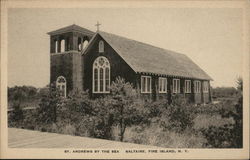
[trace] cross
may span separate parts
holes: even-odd
[[[99,26],[101,25],[97,20],[97,24],[94,25],[97,26],[97,31],[99,31]]]

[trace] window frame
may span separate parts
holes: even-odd
[[[60,53],[66,52],[65,43],[66,45],[66,40],[65,39],[61,39],[60,44]]]
[[[152,93],[152,80],[151,76],[146,76],[142,75],[141,77],[141,93]],[[145,82],[144,80],[145,86],[145,90],[144,92],[142,88],[144,87],[142,87],[143,83],[142,82],[143,80],[142,79],[145,78]],[[148,79],[150,79],[150,87],[148,91],[148,88]]]
[[[59,44],[58,46],[58,40],[55,40],[55,52],[53,53],[58,53],[58,48]]]
[[[104,53],[104,41],[102,40],[100,40],[98,44],[98,52],[100,53]]]
[[[191,80],[185,80],[185,90],[184,88],[185,93],[191,93],[192,92],[191,89]],[[187,86],[187,84],[188,84],[188,85]]]
[[[167,93],[167,78],[165,77],[159,77],[158,79],[158,83],[159,93]],[[165,83],[165,88],[163,87],[164,85]]]
[[[203,84],[203,93],[208,93],[209,91],[209,85],[208,81],[204,81]]]
[[[201,93],[201,81],[197,80],[195,80],[194,83],[194,93]]]
[[[93,63],[92,68],[92,93],[99,94],[105,94],[110,93],[110,84],[111,78],[110,80],[111,74],[110,76],[111,72],[111,66],[109,61],[106,57],[102,56],[100,56],[96,58]],[[104,63],[108,62],[108,66],[95,66],[95,63],[99,63],[98,62],[100,58],[102,58],[104,59]],[[102,92],[100,88],[101,87],[100,82],[101,82],[100,75],[100,69],[102,69]],[[97,90],[95,90],[96,88],[95,83],[96,85],[95,80],[96,82],[95,75],[95,69],[97,69]],[[107,67],[109,70],[108,70],[109,72],[107,77],[106,75],[106,71]],[[106,85],[107,83],[108,85],[108,87],[106,87]],[[107,82],[108,79],[108,83]]]
[[[173,93],[180,93],[180,79],[175,78],[174,80],[173,78]],[[175,89],[175,85],[174,81],[177,81],[179,83],[176,83],[176,87]],[[178,86],[178,84],[179,84],[179,85]]]

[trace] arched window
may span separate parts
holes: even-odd
[[[99,41],[99,51],[100,53],[104,52],[104,43],[101,39],[101,41]]]
[[[109,93],[110,91],[110,64],[107,58],[100,56],[94,61],[93,66],[93,93]]]
[[[82,45],[81,42],[82,40],[79,36],[78,38],[78,51],[81,51],[82,49]]]
[[[63,97],[66,97],[66,80],[63,76],[59,76],[56,81],[56,87],[61,91],[63,92],[61,92]]]
[[[58,41],[56,39],[55,44],[55,53],[58,53]]]
[[[61,40],[61,52],[65,52],[65,40],[63,40],[65,39]]]
[[[88,40],[85,40],[82,45],[83,45],[83,49],[85,49],[85,48],[88,44],[89,43]]]

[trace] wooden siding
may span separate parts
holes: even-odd
[[[94,97],[95,97],[102,94],[96,94],[92,93],[92,82],[93,74],[92,76],[93,67],[93,63],[97,57],[102,56],[106,57],[109,60],[110,64],[110,70],[111,76],[110,74],[111,83],[119,76],[125,79],[126,82],[130,82],[135,88],[136,84],[136,74],[129,66],[112,48],[106,41],[99,36],[98,36],[94,42],[93,41],[92,46],[83,57],[83,69],[84,67],[83,74],[84,74],[83,81],[84,90],[89,90],[90,95]],[[100,40],[104,40],[104,51],[103,53],[99,53],[98,46],[98,44]]]
[[[172,102],[172,98],[178,95],[179,96],[186,99],[188,103],[194,103],[198,104],[205,103],[209,103],[211,102],[210,93],[210,89],[208,93],[203,93],[203,85],[201,85],[201,92],[199,93],[194,93],[194,81],[196,80],[191,79],[179,78],[164,76],[159,76],[143,74],[138,74],[136,79],[137,81],[137,90],[140,95],[141,98],[145,100],[149,100],[148,99],[155,101],[156,100],[160,100],[165,99],[169,101],[170,104]],[[141,93],[141,84],[140,77],[143,75],[151,76],[152,80],[152,85],[151,83],[152,91],[151,93]],[[167,93],[159,93],[159,87],[158,80],[159,82],[159,77],[163,77],[167,78]],[[173,79],[180,79],[180,93],[173,93]],[[185,93],[185,80],[190,80],[191,82],[191,93]],[[201,81],[201,84],[203,84],[203,81]]]

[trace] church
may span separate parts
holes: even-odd
[[[186,55],[147,44],[110,33],[99,31],[98,23],[96,32],[91,31],[75,24],[47,33],[50,37],[50,83],[55,83],[58,88],[61,88],[65,97],[72,90],[76,89],[85,91],[88,90],[91,97],[97,97],[110,93],[109,85],[119,76],[125,79],[126,82],[130,82],[143,99],[157,100],[166,98],[170,100],[172,96],[179,95],[183,97],[189,102],[198,104],[211,103],[211,95],[210,82],[212,78],[189,58]]]

